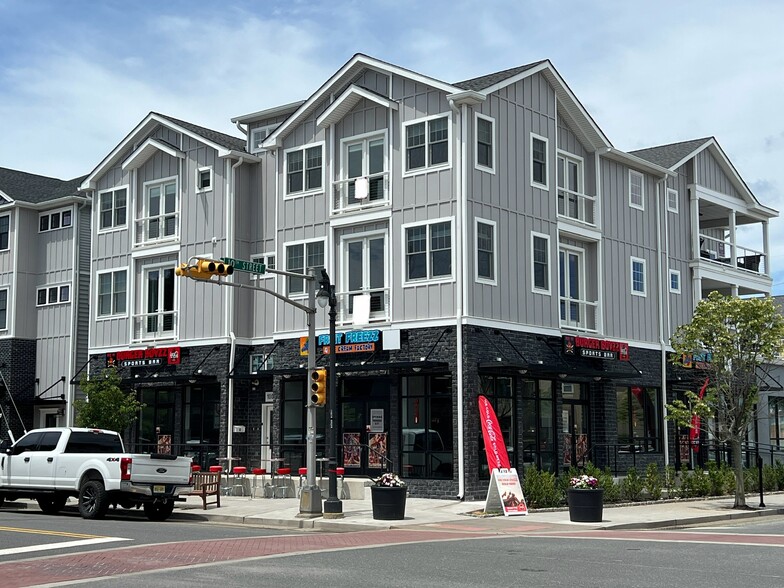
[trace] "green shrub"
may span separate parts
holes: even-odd
[[[617,502],[621,500],[621,490],[619,485],[615,484],[611,470],[607,467],[603,470],[594,465],[589,461],[585,466],[584,471],[586,474],[597,478],[599,483],[599,487],[604,489],[603,499],[605,503]]]
[[[776,474],[777,488],[778,491],[784,490],[784,465],[777,459],[774,466],[774,470]]]
[[[659,471],[658,464],[652,462],[647,465],[644,483],[645,490],[646,490],[650,499],[655,501],[661,499],[662,493],[662,480]]]
[[[554,473],[538,470],[535,466],[525,470],[523,484],[523,490],[527,505],[531,508],[552,508],[560,505],[562,501],[562,492],[558,489]]]
[[[692,479],[691,484],[693,496],[698,497],[704,497],[709,495],[710,491],[710,477],[703,468],[699,467],[692,472]]]
[[[746,493],[758,493],[759,491],[758,477],[756,468],[744,468],[744,488]]]
[[[621,482],[621,494],[623,498],[629,501],[639,501],[644,487],[644,480],[639,475],[635,467],[627,469],[627,474]]]
[[[763,464],[763,487],[765,492],[772,492],[776,490],[778,486],[777,479],[777,473],[774,467],[768,464]]]
[[[725,464],[720,465],[715,462],[708,462],[709,495],[714,496],[721,496],[729,494],[731,488],[734,483],[734,476],[730,468]]]
[[[670,464],[664,467],[664,485],[667,492],[667,497],[671,499],[677,497],[676,488],[677,479],[676,472],[676,468]]]

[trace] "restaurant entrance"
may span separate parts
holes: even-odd
[[[342,460],[346,475],[357,475],[376,476],[380,475],[388,458],[389,434],[390,386],[387,378],[347,378],[341,380],[340,429],[342,436],[338,439],[342,446]]]

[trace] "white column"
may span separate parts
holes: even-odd
[[[729,228],[731,249],[730,254],[730,265],[734,267],[737,266],[737,262],[736,233],[736,213],[734,209],[730,211],[729,220]]]
[[[762,224],[763,238],[764,269],[764,275],[771,276],[770,264],[769,261],[770,257],[769,226],[769,221],[765,220]]]

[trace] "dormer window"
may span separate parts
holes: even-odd
[[[257,153],[262,150],[261,144],[278,125],[274,124],[272,125],[268,125],[252,129],[250,135],[250,149],[251,153]]]

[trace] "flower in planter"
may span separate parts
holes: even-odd
[[[379,477],[372,480],[376,486],[389,487],[405,487],[406,483],[402,480],[395,474],[391,472],[386,472]]]
[[[595,477],[583,474],[579,476],[571,478],[569,482],[570,488],[574,489],[583,490],[591,490],[598,489],[599,485],[598,481]]]

